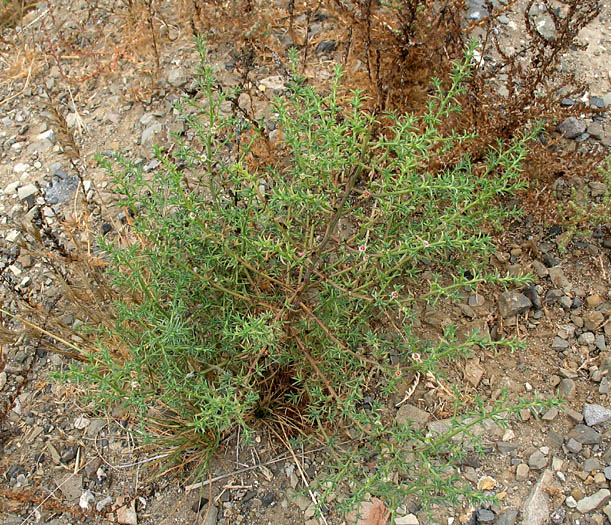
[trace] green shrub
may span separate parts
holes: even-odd
[[[191,144],[178,140],[174,159],[157,152],[161,167],[151,175],[124,159],[102,159],[133,221],[121,243],[103,243],[118,298],[114,311],[114,329],[103,332],[87,366],[73,368],[71,378],[94,384],[93,395],[101,403],[118,402],[132,409],[145,427],[154,420],[176,452],[195,451],[201,467],[223,439],[238,426],[248,435],[259,425],[268,425],[280,435],[321,440],[332,449],[340,429],[349,430],[356,448],[344,444],[335,451],[336,467],[331,467],[320,491],[337,490],[349,477],[351,496],[342,503],[348,509],[366,493],[380,495],[397,504],[401,494],[420,493],[423,503],[461,493],[447,471],[447,451],[460,455],[455,437],[484,419],[508,413],[504,406],[476,407],[470,420],[459,419],[444,435],[432,437],[389,421],[382,405],[408,371],[439,373],[438,364],[469,353],[474,346],[516,348],[515,341],[491,341],[475,334],[461,344],[454,341],[452,328],[436,343],[420,341],[413,333],[414,305],[423,297],[430,302],[488,282],[512,283],[525,281],[487,274],[484,261],[493,248],[487,233],[517,211],[500,208],[498,200],[522,187],[519,171],[529,142],[540,130],[536,127],[490,152],[484,166],[476,166],[467,158],[439,172],[429,172],[430,161],[471,136],[442,136],[437,129],[452,112],[461,111],[455,101],[468,74],[473,46],[452,74],[450,86],[434,80],[435,92],[423,117],[390,114],[378,116],[363,111],[361,94],[355,91],[348,102],[339,96],[341,70],[326,94],[319,94],[295,73],[275,104],[276,124],[282,138],[273,161],[253,163],[255,144],[263,140],[256,130],[223,111],[236,93],[218,90],[211,68],[204,63],[199,76],[199,95],[178,107],[195,136]],[[364,475],[357,460],[371,453],[382,460],[376,473]],[[423,293],[423,271],[431,284]]]

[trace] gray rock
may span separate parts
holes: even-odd
[[[606,345],[605,336],[602,334],[597,334],[596,336],[595,334],[595,339],[594,343],[597,349],[603,352],[606,350]]]
[[[582,444],[573,438],[570,438],[567,442],[566,446],[569,451],[573,453],[579,453],[582,449],[583,448]]]
[[[528,477],[530,472],[530,468],[527,464],[523,463],[522,463],[517,466],[516,471],[516,481],[524,481],[529,478]]]
[[[611,480],[611,466],[608,466],[603,469],[603,472],[607,480]]]
[[[560,507],[555,511],[551,514],[550,519],[551,523],[555,525],[559,525],[563,524],[566,516],[566,512],[564,508]]]
[[[601,123],[595,121],[588,125],[587,130],[588,134],[594,138],[598,140],[601,140],[604,136],[604,129]]]
[[[552,282],[556,287],[561,288],[565,290],[571,286],[569,281],[565,275],[561,267],[557,266],[549,268],[549,276]]]
[[[584,332],[578,337],[577,342],[582,345],[588,346],[589,345],[593,345],[595,341],[595,335],[591,332]]]
[[[600,461],[595,457],[591,457],[586,460],[583,464],[582,468],[584,472],[591,472],[595,470],[600,470],[601,466]]]
[[[547,457],[543,455],[541,451],[537,450],[530,455],[528,462],[528,466],[533,469],[540,470],[544,469],[547,465],[548,461]]]
[[[531,300],[523,294],[515,291],[507,291],[500,295],[498,302],[499,311],[502,317],[506,318],[514,316],[529,310],[532,306]]]
[[[559,384],[558,389],[558,396],[564,399],[570,399],[574,398],[576,389],[575,382],[571,379],[562,379]]]
[[[586,497],[582,499],[577,502],[577,509],[580,513],[584,514],[592,511],[596,509],[607,502],[611,496],[611,492],[607,489],[601,489],[596,493],[590,496]]]
[[[335,41],[333,40],[323,40],[317,45],[316,49],[316,53],[321,54],[325,54],[332,53],[337,49],[337,45]]]
[[[590,106],[596,108],[603,109],[606,107],[606,103],[604,97],[597,96],[593,96],[591,97],[590,98]]]
[[[611,410],[607,408],[597,404],[585,404],[583,411],[584,421],[589,427],[601,424],[611,419]]]
[[[517,522],[519,511],[516,509],[510,509],[501,514],[495,525],[515,525]]]
[[[52,179],[48,184],[45,190],[45,197],[48,203],[52,205],[68,202],[71,198],[78,187],[79,183],[78,177],[74,176],[70,176],[62,170],[57,170]]]
[[[189,80],[186,72],[183,68],[179,67],[172,67],[168,72],[168,77],[167,75],[168,82],[172,87],[181,88],[186,85]]]
[[[556,336],[553,340],[552,343],[552,349],[558,351],[567,349],[569,346],[569,342],[564,339],[560,337]]]
[[[495,521],[496,515],[491,511],[487,509],[481,509],[477,511],[477,523],[492,523]]]
[[[427,412],[413,405],[405,404],[400,407],[397,413],[395,420],[399,423],[409,426],[418,430],[425,428],[430,418],[430,414]]]
[[[37,193],[38,189],[36,185],[34,184],[29,184],[19,188],[17,191],[18,196],[21,201],[23,201],[31,197]]]
[[[558,130],[565,138],[569,139],[573,139],[584,133],[586,130],[586,124],[581,120],[573,116],[572,116],[565,119],[562,123],[558,125]]]
[[[578,424],[571,430],[567,436],[568,440],[572,438],[583,445],[588,445],[599,444],[601,440],[601,436],[599,432],[588,426],[582,424]]]
[[[565,295],[558,299],[558,303],[562,306],[563,309],[568,311],[569,310],[573,307],[573,302],[570,297],[569,297]]]
[[[555,407],[550,407],[545,413],[542,417],[543,420],[550,421],[556,418],[559,412],[557,408]]]
[[[58,487],[67,500],[75,503],[79,501],[82,491],[83,477],[79,474],[78,476],[69,472],[56,481]]]
[[[547,488],[551,485],[553,478],[551,470],[545,470],[536,484],[531,491],[523,506],[522,511],[523,518],[522,523],[530,525],[544,525],[550,514],[549,505],[549,498]]]
[[[162,131],[162,124],[159,122],[155,122],[146,128],[143,132],[141,138],[141,145],[147,145],[152,143],[156,135]]]

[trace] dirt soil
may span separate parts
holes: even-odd
[[[611,409],[607,374],[611,368],[611,234],[608,224],[575,238],[531,213],[508,225],[492,262],[504,271],[534,273],[533,307],[503,319],[498,310],[502,289],[482,288],[477,295],[466,294],[461,304],[446,304],[437,314],[421,311],[421,332],[432,338],[450,321],[464,330],[476,326],[518,337],[527,344],[524,352],[479,353],[467,361],[449,364],[445,378],[422,378],[405,405],[425,411],[431,421],[447,417],[452,406],[444,391],[456,382],[466,397],[494,401],[506,387],[511,401],[562,394],[567,404],[542,414],[525,411],[505,429],[494,429],[484,436],[491,453],[460,468],[460,478],[497,496],[497,503],[473,510],[464,505],[433,507],[431,517],[421,513],[417,501],[406,501],[396,523],[610,523],[611,425],[605,421],[593,424],[587,404]],[[296,451],[295,458],[261,431],[254,446],[247,446],[234,434],[210,467],[211,484],[190,490],[181,479],[168,474],[152,480],[154,459],[165,451],[146,448],[128,413],[109,409],[105,417],[95,416],[79,400],[79,388],[54,381],[50,374],[66,369],[70,359],[47,351],[44,344],[25,340],[3,347],[0,362],[0,392],[9,405],[0,429],[0,521],[5,524],[129,523],[154,524],[340,524],[344,520],[330,509],[324,518],[315,518],[312,498],[297,492],[321,469],[322,452]],[[78,184],[50,115],[47,94],[63,109],[86,164],[86,191],[111,211],[114,198],[106,175],[92,157],[96,152],[121,152],[153,170],[152,144],[169,144],[168,133],[184,131],[171,104],[192,90],[198,56],[191,35],[177,24],[159,22],[158,65],[150,43],[134,30],[130,48],[101,48],[96,64],[85,56],[89,38],[103,27],[110,42],[127,26],[121,17],[126,5],[102,0],[97,17],[90,17],[87,3],[59,1],[34,7],[17,27],[3,30],[0,70],[0,207],[4,287],[14,286],[36,299],[56,297],[58,290],[49,287],[48,270],[34,257],[18,251],[20,223],[33,219],[30,210],[53,197],[61,213],[70,216]],[[589,86],[583,100],[599,97],[611,109],[611,4],[603,2],[600,15],[579,35],[585,47],[572,50],[561,62]],[[334,17],[319,17],[305,74],[322,84],[342,56],[344,42],[317,53],[315,45],[333,33]],[[252,71],[250,94],[240,97],[240,103],[260,116],[269,111],[271,97],[282,88],[281,72],[271,64]],[[604,113],[581,115],[584,131],[572,139],[561,139],[566,152],[595,151],[611,147],[611,124]],[[224,86],[241,83],[231,44],[218,43],[213,33],[208,38],[209,58]],[[552,189],[568,200],[572,187],[585,192],[599,204],[606,189],[595,173],[585,172],[578,178],[557,178]],[[516,2],[497,26],[508,46],[518,47],[525,37],[519,16],[527,2]],[[59,27],[64,34],[82,35],[79,49],[46,45],[50,29]],[[288,38],[287,17],[274,26],[280,40]],[[100,215],[99,229],[111,228],[111,218]],[[48,211],[48,221],[57,225],[59,217]],[[414,377],[402,389],[410,392]],[[470,2],[469,13],[477,8],[477,2]],[[535,15],[545,22],[544,10]]]

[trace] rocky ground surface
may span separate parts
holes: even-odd
[[[394,523],[602,524],[611,522],[611,407],[608,376],[611,369],[611,235],[608,224],[582,236],[571,237],[559,227],[545,224],[528,215],[511,226],[499,242],[494,264],[514,274],[529,272],[536,276],[533,286],[520,290],[485,289],[439,311],[420,311],[421,332],[434,334],[451,322],[465,330],[475,327],[517,336],[528,345],[521,353],[482,353],[449,369],[447,381],[458,381],[466,395],[494,401],[506,387],[511,401],[559,395],[566,400],[565,406],[540,412],[525,410],[504,429],[492,425],[479,429],[490,451],[483,459],[474,458],[460,469],[460,477],[497,498],[497,503],[478,508],[436,506],[431,517],[422,513],[416,501],[406,501]],[[145,449],[128,415],[115,409],[102,418],[94,416],[81,404],[75,387],[53,381],[49,374],[66,369],[69,359],[26,341],[3,349],[0,390],[12,402],[0,429],[0,473],[2,480],[0,519],[6,524],[122,523],[289,524],[342,523],[341,518],[330,513],[323,519],[315,518],[313,499],[298,492],[320,469],[321,454],[304,452],[293,458],[260,434],[256,447],[241,447],[237,435],[211,468],[212,484],[188,491],[178,479],[166,476],[150,481],[148,466],[160,452]],[[80,181],[71,168],[48,109],[43,87],[70,108],[66,121],[77,136],[86,165],[85,193],[102,204],[96,226],[103,235],[112,231],[114,222],[104,214],[115,200],[105,173],[90,159],[94,152],[120,152],[141,161],[147,171],[157,167],[149,149],[154,143],[168,144],[168,134],[185,130],[172,104],[191,89],[198,58],[190,38],[177,35],[163,55],[158,89],[137,98],[128,79],[138,74],[128,66],[119,74],[84,91],[62,87],[64,72],[56,65],[46,64],[33,81],[23,78],[1,84],[0,127],[0,192],[3,286],[12,286],[33,297],[55,297],[60,291],[49,288],[48,270],[33,255],[18,250],[23,234],[19,225],[33,221],[38,209],[52,226],[72,211]],[[591,88],[583,96],[603,112],[562,121],[557,132],[565,136],[565,148],[603,148],[611,146],[611,127],[605,110],[611,111],[611,82],[608,59],[611,46],[611,6],[604,4],[600,17],[582,35],[590,45],[567,56],[564,65],[575,69]],[[448,415],[444,390],[449,383],[430,377],[396,411],[396,417],[433,429]],[[284,87],[277,71],[257,70],[254,90],[240,97],[240,104],[261,115],[268,114],[270,97]],[[557,178],[554,189],[569,199],[572,188],[586,193],[598,204],[609,189],[591,172],[579,178]],[[311,60],[311,76],[323,78],[330,73],[336,47],[322,37],[333,19],[325,19],[317,27],[320,43]],[[210,40],[211,59],[224,86],[238,84],[230,46],[217,46]],[[499,21],[499,30],[518,46],[520,35],[517,16],[524,3],[517,3]],[[465,16],[474,21],[486,15],[483,4],[472,0]],[[29,14],[26,23],[35,24],[44,14],[45,6]],[[540,28],[545,29],[545,10],[540,10]]]

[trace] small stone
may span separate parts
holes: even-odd
[[[517,466],[516,471],[516,481],[524,481],[529,478],[530,468],[527,464],[523,463],[522,463]]]
[[[117,523],[124,525],[138,525],[137,514],[135,508],[135,499],[129,506],[125,505],[117,509],[116,513],[117,519]]]
[[[588,458],[584,463],[582,468],[584,472],[589,472],[596,471],[600,470],[601,466],[600,461],[595,457],[591,457],[593,458]]]
[[[186,72],[183,68],[179,67],[172,67],[168,72],[168,77],[167,75],[168,82],[172,87],[181,88],[186,85],[189,79]]]
[[[578,424],[570,431],[567,437],[572,438],[583,445],[588,445],[599,444],[601,440],[601,436],[600,433],[588,426],[582,424]]]
[[[79,430],[85,429],[89,424],[90,423],[89,419],[88,419],[83,416],[78,416],[80,417],[77,417],[74,423],[74,427]]]
[[[598,140],[601,140],[604,136],[605,134],[603,126],[601,123],[594,121],[587,126],[587,133],[594,138]]]
[[[399,517],[395,519],[395,524],[398,525],[419,525],[419,522],[417,518],[414,514],[407,514],[409,515]]]
[[[547,490],[552,483],[553,478],[551,470],[545,470],[537,483],[533,488],[523,506],[522,511],[522,523],[530,525],[543,525],[549,517],[550,513],[549,508],[549,496]]]
[[[526,422],[530,420],[531,414],[530,410],[526,408],[519,410],[519,412],[520,416],[523,422]]]
[[[606,347],[605,336],[602,334],[596,334],[594,344],[598,350],[602,352],[606,351]]]
[[[596,311],[588,312],[584,314],[584,324],[587,330],[595,331],[601,326],[604,321],[604,316],[602,312],[594,310]]]
[[[549,268],[549,276],[552,282],[556,287],[561,288],[566,291],[566,290],[571,288],[570,282],[565,275],[562,269],[558,266],[553,266],[555,267]]]
[[[573,409],[566,407],[568,408],[564,408],[564,413],[574,422],[578,424],[583,422],[583,415],[579,412]]]
[[[586,303],[588,307],[592,309],[595,308],[601,304],[605,302],[605,299],[599,294],[595,293],[590,295],[586,298]]]
[[[528,462],[528,466],[533,469],[540,470],[544,469],[547,466],[548,460],[541,452],[542,451],[537,450],[530,455]]]
[[[490,476],[485,476],[478,481],[477,486],[478,490],[491,490],[495,488],[497,484],[496,480]]]
[[[515,525],[517,522],[519,511],[516,509],[509,509],[502,514],[497,521],[495,525]]]
[[[572,379],[562,379],[558,387],[558,396],[565,399],[573,399],[575,395],[576,388],[575,383]]]
[[[506,429],[502,437],[502,441],[510,441],[514,439],[515,439],[515,434],[513,430],[511,429]]]
[[[570,139],[575,139],[586,131],[586,124],[581,120],[573,116],[566,118],[563,122],[558,125],[558,130],[565,138]]]
[[[591,332],[584,332],[578,337],[577,342],[582,345],[588,346],[589,345],[593,345],[595,340],[595,335]]]
[[[477,523],[492,523],[496,520],[496,515],[491,511],[487,509],[481,509],[477,511]]]
[[[479,384],[485,371],[479,366],[479,359],[472,359],[467,361],[464,374],[467,381],[476,389]]]
[[[584,498],[577,502],[577,509],[580,513],[584,514],[592,511],[603,505],[608,501],[611,496],[611,492],[607,489],[601,489],[596,493],[590,496]]]
[[[523,294],[515,291],[508,291],[501,294],[498,301],[499,312],[503,318],[511,317],[522,313],[528,310],[532,307],[532,303],[530,299]]]
[[[69,473],[56,481],[58,487],[67,500],[75,503],[79,500],[82,493],[82,489],[83,479],[81,475],[76,475]]]
[[[558,302],[563,309],[568,311],[569,310],[573,307],[573,300],[569,297],[565,295],[558,299]]]
[[[91,491],[87,490],[81,494],[79,501],[79,505],[83,510],[87,510],[89,507],[89,505],[95,501],[95,497]]]
[[[572,496],[568,496],[565,500],[565,505],[570,508],[575,508],[577,505],[577,503],[574,497]]]
[[[608,378],[605,374],[601,380],[599,387],[599,394],[608,394],[609,392],[609,383]]]
[[[579,453],[582,449],[583,448],[581,443],[577,441],[573,438],[570,438],[567,442],[566,446],[569,451],[573,453]]]
[[[550,407],[545,413],[542,417],[543,420],[550,421],[556,418],[558,414],[558,409],[555,407]]]
[[[611,419],[611,410],[600,405],[596,404],[584,404],[583,414],[585,422],[589,427],[601,424]]]
[[[31,197],[37,193],[38,193],[38,189],[36,185],[34,184],[29,184],[27,185],[19,188],[18,191],[18,196],[21,201],[23,201]]]
[[[399,409],[395,418],[398,423],[408,426],[417,430],[425,428],[430,418],[430,414],[427,412],[413,405],[408,404],[404,404]]]
[[[323,40],[317,45],[316,49],[316,53],[321,54],[327,54],[332,53],[337,49],[337,45],[335,41],[333,40]]]
[[[141,145],[148,145],[154,141],[156,135],[162,131],[162,124],[159,122],[155,122],[146,128],[143,132],[141,138],[141,142],[140,140]]]
[[[568,341],[560,337],[557,336],[553,338],[552,345],[552,349],[557,351],[561,351],[566,349],[570,346]]]
[[[111,496],[107,496],[101,500],[97,503],[96,504],[96,511],[98,512],[102,512],[106,506],[111,504],[112,500]]]

